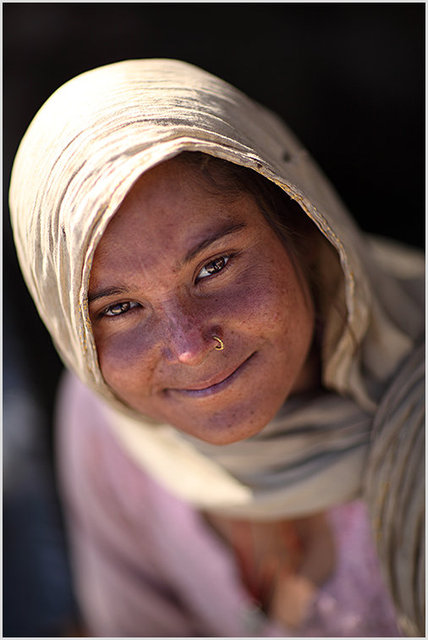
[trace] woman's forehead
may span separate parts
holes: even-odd
[[[131,283],[143,276],[145,283],[149,279],[151,288],[162,275],[164,280],[174,273],[178,274],[188,266],[221,250],[241,250],[252,244],[272,242],[272,232],[255,200],[250,194],[242,193],[240,198],[226,200],[215,193],[210,193],[185,179],[188,168],[176,171],[166,164],[142,176],[109,224],[96,249],[91,270],[90,296],[98,295],[94,290],[102,289],[121,278]]]
[[[233,197],[228,193],[209,189],[202,175],[198,175],[197,169],[173,159],[158,165],[141,176],[130,190],[107,227],[102,240],[106,244],[106,239],[113,240],[118,235],[128,235],[132,238],[137,227],[148,235],[156,236],[164,244],[183,231],[191,244],[204,240],[201,236],[227,235],[229,228],[241,225],[255,215],[259,215],[259,211],[254,199],[250,193],[243,191]]]

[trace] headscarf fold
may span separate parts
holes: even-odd
[[[364,496],[369,508],[373,526],[374,537],[385,579],[397,608],[399,623],[406,635],[412,636],[425,635],[425,423],[424,399],[425,385],[425,344],[419,344],[400,366],[382,399],[374,419],[364,482]]]

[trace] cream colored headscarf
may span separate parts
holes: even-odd
[[[310,512],[358,495],[373,414],[388,381],[423,329],[423,306],[412,288],[423,273],[423,261],[413,253],[361,236],[335,193],[302,146],[278,118],[223,81],[191,65],[178,61],[157,59],[120,62],[84,73],[58,89],[36,115],[23,139],[14,164],[10,192],[10,206],[18,254],[24,276],[39,311],[66,365],[106,400],[106,415],[132,456],[176,492],[200,506],[223,509],[231,513],[266,518]],[[87,308],[88,283],[94,250],[107,225],[136,179],[145,171],[184,150],[198,150],[253,169],[281,187],[295,201],[334,247],[335,260],[325,258],[318,268],[325,283],[334,281],[334,264],[341,265],[341,277],[335,288],[336,304],[347,311],[347,324],[337,324],[337,316],[324,309],[325,337],[322,350],[324,387],[330,392],[287,402],[277,418],[257,437],[225,447],[210,446],[180,435],[168,425],[156,425],[122,406],[107,388],[100,371]]]

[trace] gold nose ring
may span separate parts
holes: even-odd
[[[220,351],[224,349],[224,343],[219,337],[215,336],[213,336],[213,339],[217,341],[219,343],[213,348]]]

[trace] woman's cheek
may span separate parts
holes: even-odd
[[[150,346],[147,334],[141,327],[137,326],[132,329],[112,334],[100,341],[97,347],[100,367],[106,381],[114,390],[125,389],[137,385],[140,389],[142,383],[148,382],[150,375]]]
[[[260,325],[260,329],[264,331],[267,326],[283,321],[285,315],[289,315],[292,307],[299,303],[299,296],[293,281],[289,282],[282,275],[279,279],[270,269],[253,268],[243,271],[233,287],[225,291],[221,298],[224,320],[230,319],[234,324],[238,323],[244,331],[249,330],[252,334],[256,326]]]

